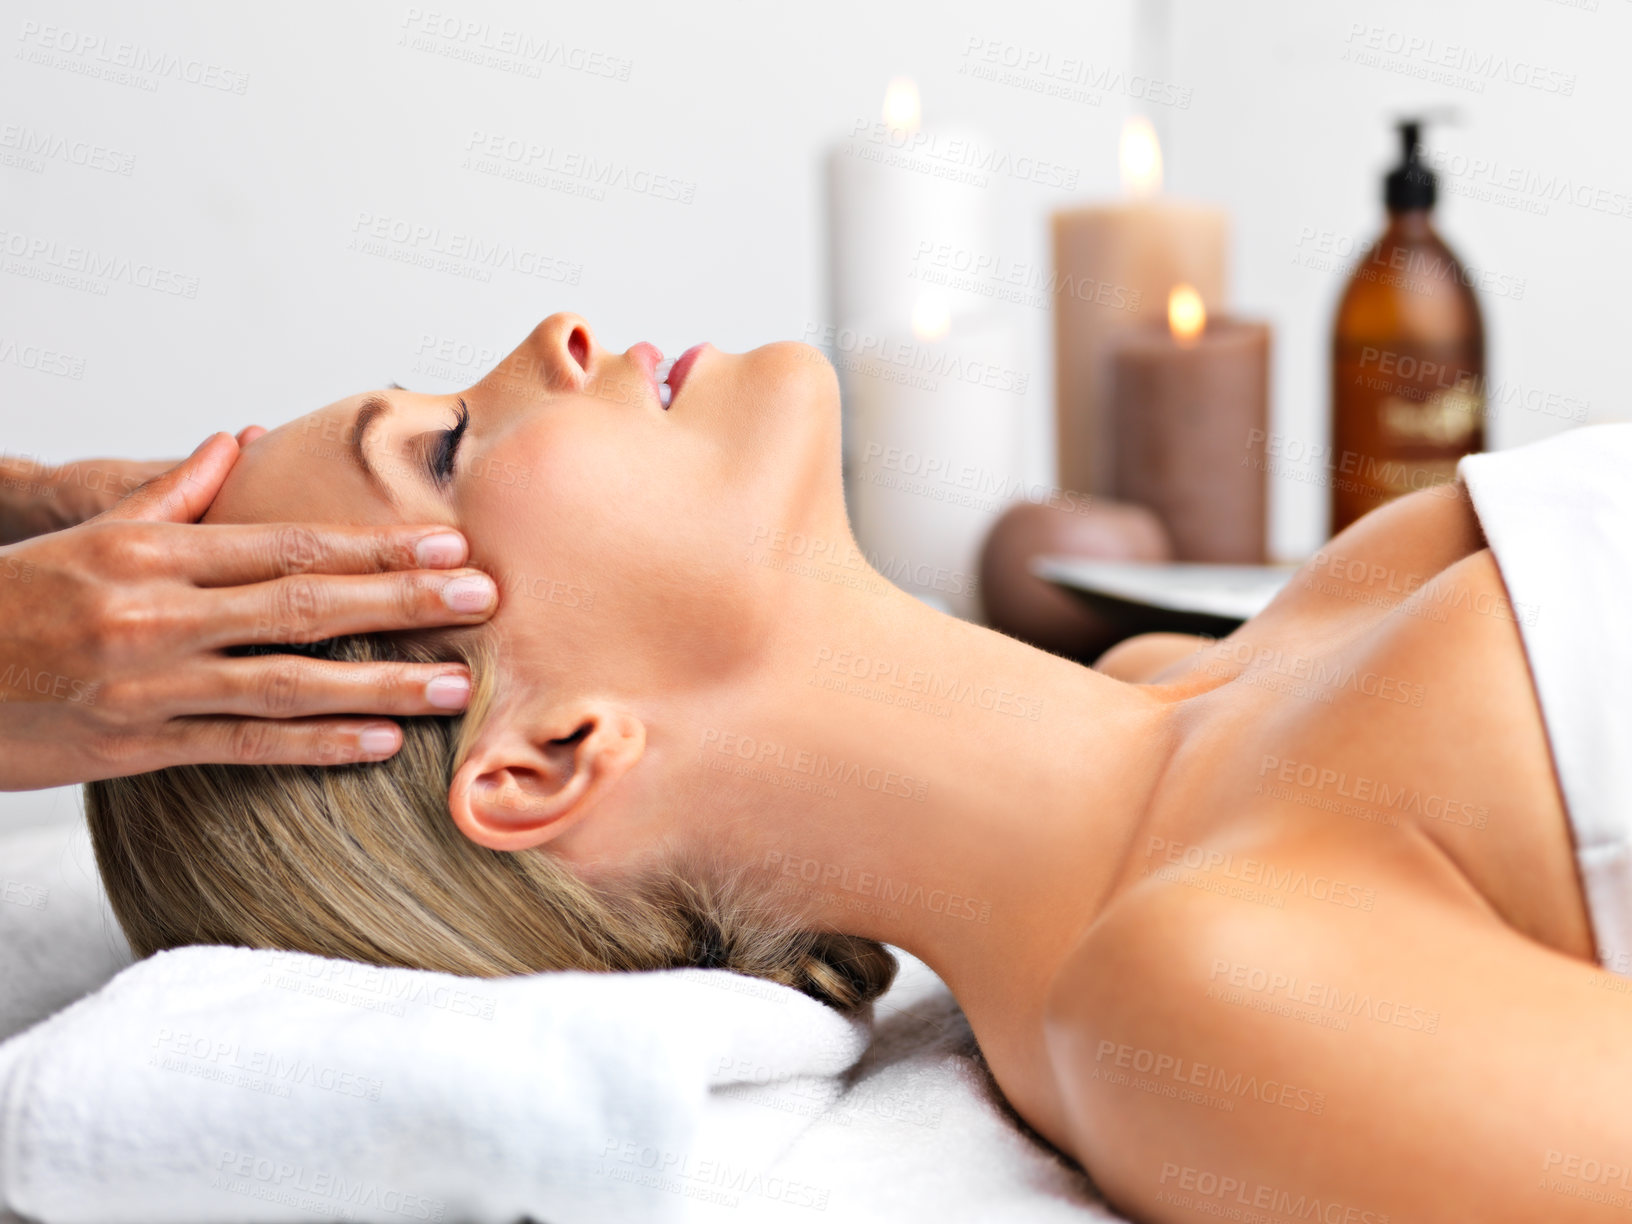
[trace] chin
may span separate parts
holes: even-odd
[[[836,539],[848,531],[843,499],[839,384],[834,368],[821,351],[806,344],[789,341],[761,346],[741,355],[732,374],[730,387],[720,387],[717,402],[727,415],[733,441],[730,450],[736,488],[756,505],[760,520]]]
[[[818,427],[829,426],[836,432],[839,420],[839,385],[835,369],[821,350],[800,342],[786,341],[769,344],[753,350],[745,356],[759,411],[772,413],[779,418],[796,419]]]

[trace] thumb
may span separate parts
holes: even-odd
[[[240,453],[237,442],[227,433],[216,433],[204,441],[186,460],[144,484],[99,517],[103,520],[161,521],[190,523],[199,520],[215,498]]]

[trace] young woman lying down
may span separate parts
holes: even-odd
[[[301,648],[339,659],[468,660],[477,695],[460,721],[406,720],[404,748],[387,762],[334,768],[190,766],[90,785],[87,802],[101,869],[118,917],[138,954],[201,941],[274,948],[471,975],[712,965],[789,984],[843,1009],[866,1004],[891,980],[891,943],[924,958],[955,992],[1006,1099],[1049,1142],[1082,1163],[1117,1208],[1138,1220],[1619,1220],[1632,1158],[1632,983],[1598,967],[1631,968],[1632,913],[1624,838],[1632,800],[1591,738],[1614,720],[1590,703],[1625,679],[1621,630],[1574,642],[1574,680],[1532,679],[1523,633],[1625,615],[1581,541],[1626,539],[1627,521],[1607,516],[1632,463],[1632,426],[1590,428],[1528,449],[1464,461],[1457,480],[1378,509],[1326,545],[1264,612],[1221,641],[1149,635],[1121,644],[1091,671],[937,612],[887,584],[862,561],[844,516],[836,378],[817,351],[786,342],[739,355],[693,349],[660,385],[652,346],[608,352],[578,315],[548,317],[497,370],[459,396],[377,391],[337,402],[250,443],[206,521],[449,522],[503,593],[490,624],[420,636],[340,639]],[[1510,590],[1481,525],[1508,509],[1515,567],[1539,554],[1563,576],[1538,608]],[[1549,751],[1550,683],[1569,726],[1570,780]],[[1546,529],[1547,506],[1577,517],[1578,535]],[[1601,820],[1587,845],[1571,787]]]

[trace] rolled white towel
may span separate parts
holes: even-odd
[[[712,1094],[743,1084],[831,1080],[857,1061],[869,1027],[788,989],[709,969],[637,974],[552,973],[491,981],[375,968],[295,954],[200,946],[163,953],[122,972],[107,987],[0,1047],[0,1208],[46,1222],[371,1221],[598,1221],[687,1219],[690,1201],[724,1179],[769,1201],[795,1192],[760,1177],[761,1170],[809,1121],[759,1113],[751,1130],[733,1126],[729,1151],[716,1151],[702,1124]]]

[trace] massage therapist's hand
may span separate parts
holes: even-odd
[[[490,577],[461,567],[469,552],[462,536],[448,528],[198,524],[240,452],[234,439],[224,433],[207,440],[191,457],[91,521],[0,549],[0,790],[28,789],[119,776],[185,763],[329,764],[387,758],[401,746],[400,728],[383,718],[344,715],[405,716],[456,712],[468,701],[469,673],[462,665],[343,664],[288,655],[227,656],[228,646],[317,640],[353,633],[478,623],[490,617],[498,598]]]

